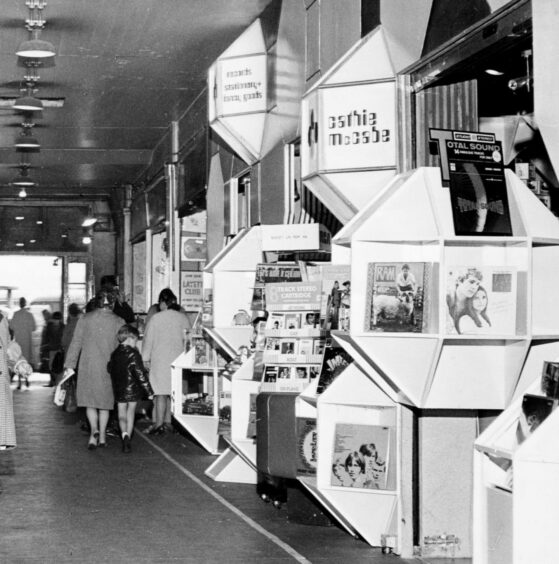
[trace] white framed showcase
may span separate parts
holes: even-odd
[[[406,453],[411,452],[411,411],[393,400],[355,363],[351,363],[317,399],[316,416],[317,423],[316,462],[316,475],[299,474],[299,480],[331,513],[350,534],[361,536],[368,543],[401,555],[412,554],[411,504],[402,502],[402,493],[409,501],[411,488],[411,457]],[[297,415],[304,416],[306,411],[302,410]]]
[[[475,442],[474,462],[474,564],[553,564],[557,559],[555,547],[556,527],[559,517],[559,458],[555,446],[555,438],[559,429],[559,412],[555,407],[557,401],[546,397],[542,389],[540,375],[542,366],[539,362],[539,371],[531,373],[539,376],[481,434]],[[547,358],[558,360],[559,344],[545,346]],[[537,426],[532,422],[537,418]]]
[[[230,389],[229,382],[220,376],[215,353],[208,343],[199,337],[200,343],[205,343],[203,355],[195,343],[190,350],[181,354],[171,365],[172,383],[171,408],[174,419],[187,431],[211,454],[218,454],[220,437],[219,430],[220,416],[224,407],[230,406]]]
[[[387,386],[404,402],[418,407],[437,409],[504,409],[512,399],[532,340],[559,339],[559,331],[553,320],[559,313],[559,302],[551,299],[554,265],[559,259],[559,222],[513,172],[505,171],[513,236],[455,236],[448,188],[442,187],[439,168],[422,168],[395,178],[375,200],[338,233],[333,243],[350,245],[352,256],[352,291],[350,335],[342,339],[383,377]],[[479,270],[482,281],[492,284],[488,292],[490,325],[460,327],[451,318],[450,291],[461,269],[475,269]],[[381,282],[376,272],[383,268],[398,272],[405,265],[415,269],[422,295],[420,307],[413,305],[413,322],[407,310],[390,318],[381,299],[373,299]]]
[[[333,243],[351,248],[351,318],[349,334],[333,334],[355,360],[394,401],[426,410],[418,419],[419,439],[417,447],[420,470],[425,477],[416,487],[422,503],[418,506],[419,548],[423,556],[470,557],[473,549],[471,527],[473,484],[471,472],[472,446],[477,437],[477,410],[503,410],[517,396],[519,386],[528,379],[529,359],[541,344],[559,341],[559,327],[553,323],[559,313],[559,301],[551,299],[555,266],[559,260],[559,221],[511,170],[505,170],[506,189],[512,235],[455,235],[450,192],[442,183],[439,168],[424,167],[397,176],[335,236]],[[491,281],[488,303],[499,305],[491,314],[491,324],[463,331],[452,316],[452,293],[458,280],[458,267],[481,271],[481,281]],[[415,271],[416,282],[422,280],[420,311],[402,307],[400,317],[374,310],[382,301],[373,298],[389,292],[377,290],[383,279],[376,275],[376,265],[392,267],[391,284],[395,284],[395,273],[405,265],[423,268]],[[443,465],[433,450],[433,445],[450,452]],[[446,478],[451,472],[458,487],[449,487]]]

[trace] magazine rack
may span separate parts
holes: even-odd
[[[437,409],[504,409],[512,398],[532,342],[559,338],[556,321],[559,314],[559,300],[548,299],[555,294],[554,269],[559,259],[559,221],[513,172],[505,171],[513,236],[455,236],[449,191],[442,186],[439,168],[422,168],[396,177],[372,202],[338,233],[333,242],[350,246],[352,254],[352,293],[350,335],[339,339],[354,354],[378,373],[384,381],[383,389],[398,401],[422,408]],[[513,314],[508,321],[504,332],[483,334],[451,334],[448,329],[445,289],[449,270],[459,265],[474,266],[482,268],[498,267],[512,272],[516,281],[510,308]],[[410,261],[433,265],[431,280],[425,289],[424,313],[428,319],[421,332],[372,332],[366,324],[371,315],[369,263],[405,263]]]
[[[555,540],[557,535],[556,524],[559,519],[559,457],[556,446],[556,438],[559,431],[559,412],[556,408],[527,439],[518,446],[516,440],[516,431],[521,410],[522,397],[518,397],[475,441],[474,462],[474,564],[533,564],[553,564],[557,559]],[[541,394],[539,379],[528,388],[527,393]],[[507,470],[506,465],[511,463],[512,467]]]
[[[178,356],[171,365],[172,383],[171,406],[172,414],[176,421],[200,443],[210,454],[217,454],[219,450],[219,436],[218,429],[220,409],[229,403],[229,389],[228,382],[220,377],[215,354],[211,354],[207,366],[197,365],[195,361],[195,350],[191,349]],[[187,404],[191,397],[202,398],[199,403]]]

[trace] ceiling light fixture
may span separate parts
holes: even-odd
[[[505,73],[496,69],[488,68],[489,69],[485,69],[485,73],[492,76],[501,76]]]
[[[31,95],[27,95],[19,98],[15,101],[13,105],[13,109],[21,111],[33,112],[36,111],[43,111],[43,102],[37,98]]]
[[[40,39],[40,32],[44,29],[46,22],[42,12],[46,4],[46,0],[27,0],[26,4],[29,10],[29,16],[26,20],[26,27],[30,34],[30,39],[22,42],[16,52],[17,56],[28,58],[39,59],[52,57],[57,55],[53,44],[47,41]]]
[[[98,219],[90,215],[88,215],[84,220],[82,223],[82,227],[90,227],[97,223]]]
[[[40,145],[37,139],[31,134],[31,130],[35,123],[25,122],[22,125],[22,132],[18,136],[16,140],[15,145],[16,149],[23,150],[35,150],[40,149]]]
[[[25,188],[22,188],[19,193],[18,196],[23,199],[26,198],[27,194]]]
[[[35,186],[36,182],[28,176],[29,163],[22,163],[20,166],[20,172],[11,182],[12,186],[23,187],[30,187]]]

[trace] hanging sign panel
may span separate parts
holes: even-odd
[[[244,114],[265,112],[267,104],[267,54],[257,54],[249,56],[218,60],[217,65],[217,115],[221,117]]]
[[[319,94],[319,116],[317,125],[309,124],[310,129],[318,128],[318,136],[311,134],[311,141],[316,138],[319,152],[319,170],[353,170],[395,167],[395,82],[391,81],[333,87],[320,89]]]

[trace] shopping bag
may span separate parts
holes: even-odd
[[[67,391],[65,387],[64,388],[60,382],[56,387],[53,399],[54,404],[60,407],[64,406],[64,402],[65,400]]]

